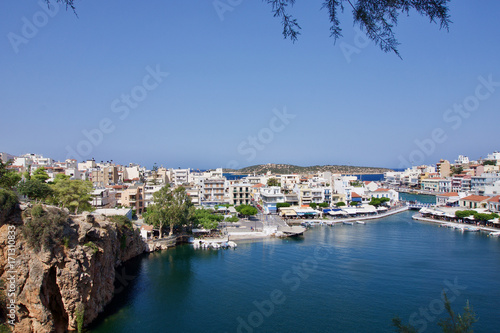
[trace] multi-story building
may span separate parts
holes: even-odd
[[[252,203],[252,189],[253,185],[248,183],[238,183],[232,184],[229,188],[230,200],[230,204],[237,206],[244,204],[248,205]]]
[[[121,202],[123,206],[128,207],[135,209],[137,214],[142,214],[144,211],[144,199],[145,189],[144,184],[138,183],[130,185],[127,189],[126,188],[123,192],[121,196]]]
[[[99,189],[94,189],[91,195],[92,198],[90,202],[93,207],[100,208],[110,208],[115,207],[116,203],[114,192],[109,190],[108,188],[97,188]]]
[[[170,169],[170,181],[174,183],[176,185],[180,185],[189,183],[190,179],[190,169],[182,169],[178,168],[180,169]]]
[[[441,179],[442,178],[427,178],[421,180],[421,189],[427,191],[435,192],[439,192],[439,186]]]
[[[209,179],[202,179],[201,181],[202,193],[201,191],[202,198],[202,202],[212,203],[216,204],[221,203],[221,204],[225,202],[224,198],[225,198],[226,191],[225,182],[226,182],[225,178],[213,178]]]
[[[500,174],[496,173],[483,173],[479,176],[472,176],[471,179],[471,184],[470,189],[479,195],[483,195],[485,192],[486,186],[489,186],[500,180]]]
[[[116,166],[111,164],[101,167],[97,167],[91,170],[90,179],[95,187],[104,187],[108,185],[117,184],[119,179],[118,174],[118,170]]]
[[[449,161],[441,159],[436,165],[436,169],[439,174],[441,178],[445,178],[450,176],[451,172],[451,165]]]
[[[269,187],[262,187],[260,193],[260,197],[262,202],[262,206],[265,214],[269,214],[276,213],[277,209],[276,204],[285,202],[285,196],[281,192],[281,188],[277,186],[273,186]]]

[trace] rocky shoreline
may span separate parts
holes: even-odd
[[[28,244],[21,231],[26,218],[21,212],[28,208],[21,206],[15,213],[11,214],[0,228],[0,278],[16,288],[12,296],[15,306],[15,315],[13,332],[64,332],[77,329],[79,322],[85,326],[92,322],[111,300],[115,292],[116,268],[126,261],[143,253],[165,248],[161,245],[149,245],[142,239],[138,230],[131,228],[125,228],[103,216],[97,216],[87,213],[76,215],[68,215],[64,230],[64,239],[57,240],[53,246],[36,251]]]

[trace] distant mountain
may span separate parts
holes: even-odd
[[[309,166],[305,167],[286,164],[269,164],[264,164],[246,167],[241,169],[224,169],[224,172],[227,172],[241,174],[264,174],[269,171],[275,174],[313,174],[321,172],[328,172],[344,174],[379,174],[394,170],[386,168],[351,166],[339,165]]]

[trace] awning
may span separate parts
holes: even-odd
[[[202,229],[192,229],[192,232],[195,233],[210,233],[210,230]]]
[[[329,214],[333,216],[342,215],[346,215],[347,213],[343,211],[339,210],[341,211],[331,211],[327,214]]]
[[[377,210],[380,211],[385,211],[389,209],[386,207],[378,207]]]

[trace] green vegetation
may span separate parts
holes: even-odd
[[[47,249],[56,244],[56,240],[60,239],[65,225],[67,223],[68,217],[64,212],[59,209],[53,208],[49,208],[45,210],[35,206],[33,208],[25,210],[25,214],[30,216],[25,224],[22,228],[22,232],[28,244],[37,252],[43,249]]]
[[[355,206],[359,205],[359,202],[353,201],[351,201],[350,204],[350,206]]]
[[[497,165],[497,161],[495,160],[486,160],[482,162],[482,164],[483,166],[490,165],[496,166]]]
[[[43,200],[52,195],[54,191],[52,189],[48,184],[42,181],[33,178],[18,182],[17,189],[18,193],[27,197],[32,200],[39,201]]]
[[[5,189],[0,188],[0,224],[2,224],[5,220],[14,210],[18,203],[18,200],[16,195],[12,191]]]
[[[444,306],[446,310],[449,317],[445,319],[441,319],[438,323],[444,333],[473,333],[472,325],[478,320],[473,310],[468,301],[466,303],[463,314],[457,314],[451,309],[451,305],[449,300],[445,292],[443,292]],[[395,317],[392,319],[392,323],[395,328],[395,331],[399,333],[413,333],[420,332],[416,328],[409,324],[407,325],[403,324],[399,317]]]
[[[274,178],[269,178],[267,182],[267,185],[270,186],[281,186],[281,183],[279,183],[278,179]]]
[[[170,231],[169,235],[172,235],[174,230],[175,225],[181,225],[189,221],[192,214],[192,209],[193,205],[184,187],[177,187],[176,189],[172,190],[168,184],[161,189],[153,194],[153,205],[149,206],[145,219],[146,223],[154,226],[160,230],[160,238],[162,238],[162,231],[164,224],[168,224],[170,227]]]
[[[39,167],[41,168],[37,168],[33,173],[30,178],[32,180],[36,180],[41,182],[45,182],[50,178],[46,171],[44,167]]]
[[[457,175],[462,173],[463,171],[463,167],[459,166],[451,166],[450,172],[451,170],[451,175]]]
[[[309,204],[309,208],[310,207],[314,209],[316,209],[318,205],[317,204],[312,202],[312,203]]]
[[[277,203],[276,206],[277,209],[289,207],[291,206],[290,203],[285,202],[283,203]]]
[[[391,200],[388,198],[384,197],[380,198],[376,198],[372,197],[369,203],[369,205],[374,205],[372,206],[378,207],[386,202],[388,202]]]
[[[474,216],[475,220],[481,222],[485,222],[495,218],[498,218],[499,216],[498,214],[494,213],[489,213],[491,214],[485,213],[475,213]]]
[[[75,320],[77,324],[77,331],[78,333],[82,333],[83,332],[84,318],[84,306],[82,303],[78,303],[78,304],[76,307],[75,316]]]
[[[351,181],[350,184],[351,186],[356,187],[362,187],[363,185],[363,183],[361,181],[357,180],[355,181]]]
[[[238,222],[239,220],[239,218],[235,216],[228,218],[224,221],[231,222]]]
[[[126,248],[127,246],[127,235],[125,233],[122,233],[121,237],[120,235],[120,247],[122,250]]]
[[[99,250],[98,246],[94,243],[91,241],[88,242],[83,245],[92,249],[94,254],[98,252]]]
[[[321,203],[320,204],[319,202],[318,207],[325,208],[329,207],[329,204],[325,202]]]
[[[9,169],[8,168],[12,163],[11,159],[7,163],[3,163],[0,159],[0,188],[9,189],[13,189],[16,185],[21,179],[21,175],[17,172]]]
[[[239,206],[235,207],[236,211],[245,216],[252,216],[257,214],[258,212],[257,208],[254,207],[250,205],[241,205]]]
[[[74,210],[75,215],[80,211],[91,211],[93,209],[89,202],[91,200],[92,184],[90,181],[76,180],[70,180],[68,176],[60,174],[59,173],[51,186],[54,192],[52,200],[54,204]]]
[[[215,213],[215,211],[210,209],[196,209],[193,214],[192,218],[194,225],[199,226],[203,228],[208,230],[212,230],[217,228],[219,223],[224,220],[224,216],[220,214]]]
[[[345,202],[344,202],[340,201],[342,202],[338,202],[334,205],[337,207],[339,207],[346,206]]]
[[[10,325],[2,323],[0,325],[0,333],[10,333],[12,332],[10,326]]]
[[[134,228],[133,227],[132,223],[129,219],[128,217],[121,215],[114,215],[109,217],[110,220],[115,223],[121,228],[124,227],[130,229]]]

